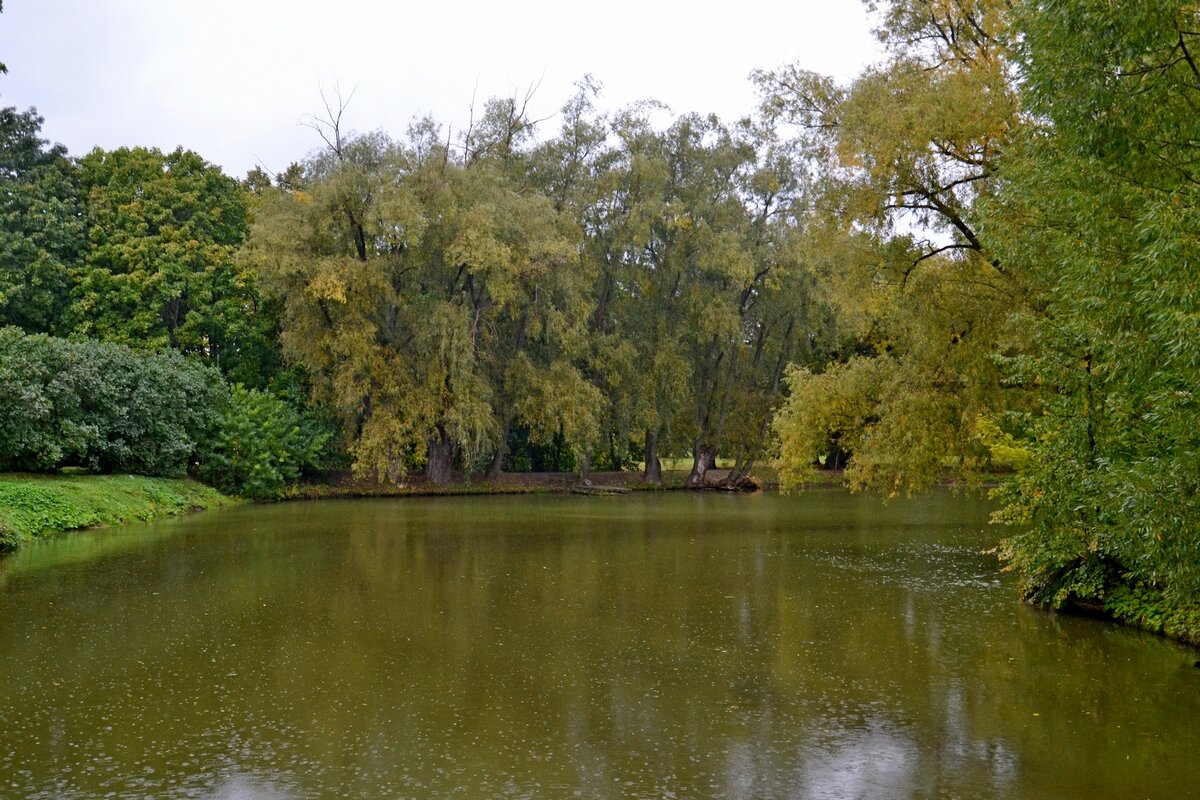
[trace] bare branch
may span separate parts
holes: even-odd
[[[969,244],[956,243],[952,243],[924,253],[913,261],[914,266],[941,253],[953,250],[977,250],[977,248]]]
[[[323,118],[313,114],[307,114],[308,120],[302,120],[301,124],[314,130],[320,137],[339,161],[344,160],[344,132],[342,128],[342,119],[347,108],[357,91],[357,84],[346,99],[342,97],[340,86],[335,81],[336,106],[332,103],[323,86],[317,87],[326,113]]]
[[[1182,52],[1185,59],[1195,77],[1200,81],[1200,72],[1186,44],[1184,37],[1184,32],[1180,31],[1178,42],[1178,47]]]

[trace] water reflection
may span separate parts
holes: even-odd
[[[63,542],[0,564],[0,676],[0,797],[337,797],[1083,797],[1174,796],[1200,789],[1195,718],[1200,677],[1185,652],[1164,642],[1087,621],[1057,619],[1019,606],[982,550],[992,543],[982,503],[946,496],[882,507],[871,499],[829,494],[796,498],[699,496],[458,500],[334,503],[239,509],[139,530],[114,531],[106,548],[81,559]]]

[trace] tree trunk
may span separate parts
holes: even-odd
[[[507,417],[502,425],[501,434],[497,444],[496,451],[486,473],[487,480],[495,480],[499,478],[502,472],[503,462],[508,450],[508,439],[510,434],[511,420]]]
[[[659,431],[655,429],[647,429],[645,433],[645,466],[643,479],[645,483],[662,485],[662,468],[658,453],[658,441]]]
[[[697,442],[694,448],[694,454],[692,470],[685,483],[685,487],[691,489],[705,488],[706,472],[714,467],[716,459],[716,449],[707,443]]]
[[[590,481],[590,452],[584,451],[582,454],[580,462],[580,471],[581,481],[586,483]]]
[[[611,430],[608,433],[609,467],[612,472],[621,472],[622,468],[621,459],[617,452],[617,438]]]
[[[403,462],[394,457],[389,460],[386,475],[387,480],[392,484],[396,486],[403,486],[406,475]]]
[[[731,486],[737,485],[739,481],[746,477],[753,464],[753,457],[747,457],[747,448],[743,445],[739,450],[733,467],[727,476],[725,483]]]
[[[505,445],[500,445],[493,456],[485,475],[486,480],[497,480],[500,476],[502,472],[502,467],[506,449]]]
[[[437,427],[437,432],[430,440],[428,447],[428,458],[426,468],[426,476],[430,483],[436,485],[444,485],[450,482],[452,477],[452,468],[455,451],[454,444],[446,432],[444,427],[439,423]]]
[[[839,470],[844,469],[851,455],[841,447],[840,440],[840,433],[835,433],[829,439],[827,449],[826,459],[822,467],[825,470]]]
[[[755,463],[753,456],[746,456],[745,449],[739,455],[737,461],[725,479],[716,487],[728,491],[755,491],[761,488],[759,483],[749,475]]]

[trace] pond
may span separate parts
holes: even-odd
[[[0,562],[0,796],[19,798],[931,798],[1156,798],[1200,796],[1200,671],[1196,651],[1102,622],[1055,615],[1024,607],[988,550],[1004,532],[986,524],[988,503],[948,493],[885,505],[875,498],[822,490],[797,496],[648,493],[611,497],[410,498],[245,507],[156,523],[56,537]]]

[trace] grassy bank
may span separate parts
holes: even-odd
[[[54,475],[2,474],[0,478],[0,551],[11,550],[32,539],[59,531],[119,524],[225,505],[236,502],[211,488],[188,479],[169,479],[119,475]]]

